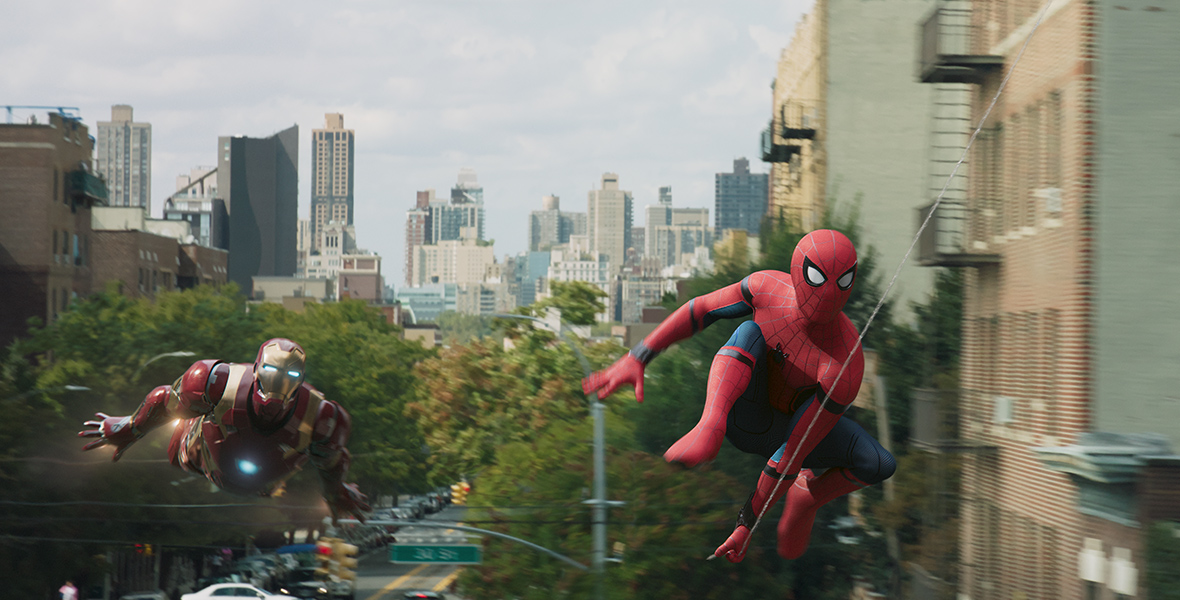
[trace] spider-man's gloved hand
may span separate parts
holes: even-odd
[[[606,369],[593,373],[582,380],[582,387],[585,394],[597,392],[599,400],[605,398],[623,384],[631,384],[635,389],[636,401],[643,403],[643,386],[645,363],[638,359],[633,352],[629,352]]]

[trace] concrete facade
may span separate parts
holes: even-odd
[[[229,277],[248,294],[254,276],[292,276],[297,269],[298,173],[298,126],[294,126],[266,138],[251,138],[242,136],[220,137],[218,141],[218,167],[219,191],[225,200],[229,218]]]
[[[340,269],[336,273],[335,278],[337,286],[336,297],[341,299],[348,298],[362,300],[372,303],[380,303],[383,299],[384,282],[381,273],[381,257],[376,255],[343,255]]]
[[[443,283],[452,283],[466,286],[483,282],[488,266],[495,262],[494,248],[489,245],[480,244],[473,240],[448,240],[436,244],[419,246],[412,272],[412,287]]]
[[[778,142],[799,147],[788,162],[771,164],[770,215],[789,218],[806,232],[823,226],[825,212],[834,206],[848,210],[858,201],[862,232],[861,245],[871,245],[877,253],[879,267],[891,277],[913,240],[914,207],[926,197],[929,166],[929,128],[936,91],[915,79],[915,58],[919,52],[916,25],[934,5],[934,0],[901,0],[894,2],[866,2],[859,0],[819,0],[813,10],[801,21],[789,46],[782,52],[773,94],[773,127],[812,132],[813,139],[777,137]],[[932,287],[933,273],[908,260],[889,296],[906,316],[909,301],[922,302]],[[958,173],[959,182],[966,180],[966,172]],[[938,185],[947,180],[939,175]]]
[[[617,272],[625,263],[627,256],[627,249],[631,247],[632,209],[633,200],[631,193],[620,189],[618,174],[606,173],[602,176],[600,189],[590,191],[588,195],[587,224],[587,233],[592,253],[605,255],[611,272]]]

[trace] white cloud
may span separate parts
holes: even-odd
[[[698,0],[637,3],[614,0],[579,4],[524,0],[460,3],[366,0],[328,5],[308,0],[241,2],[222,0],[48,2],[11,3],[0,26],[0,86],[9,102],[78,106],[88,126],[109,118],[111,104],[133,104],[137,119],[153,123],[153,194],[156,210],[173,188],[176,175],[216,160],[214,144],[218,135],[265,136],[298,122],[301,129],[301,213],[308,212],[310,130],[322,126],[325,112],[344,112],[347,126],[357,131],[356,210],[360,243],[384,255],[388,280],[401,283],[403,212],[413,204],[415,189],[448,189],[461,166],[474,166],[486,188],[490,237],[497,238],[497,254],[522,251],[525,220],[544,194],[557,193],[567,210],[584,210],[586,194],[605,170],[616,171],[641,206],[654,199],[658,185],[673,185],[678,205],[711,207],[713,174],[730,168],[733,157],[755,153],[758,133],[767,117],[775,61],[804,7],[801,1],[763,0],[726,4]]]

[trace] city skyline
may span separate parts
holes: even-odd
[[[419,189],[448,189],[461,167],[475,168],[486,191],[487,237],[496,240],[497,257],[527,250],[525,222],[545,194],[567,198],[567,211],[585,211],[583,200],[605,172],[617,172],[634,194],[637,209],[658,202],[658,187],[673,185],[679,206],[712,208],[713,175],[742,155],[754,159],[769,110],[775,61],[809,2],[757,2],[730,7],[701,2],[554,7],[543,3],[477,6],[340,7],[323,14],[311,5],[289,4],[280,14],[265,8],[213,4],[197,12],[182,7],[69,3],[52,22],[31,6],[14,6],[0,28],[0,56],[11,66],[0,77],[12,103],[76,106],[92,131],[117,103],[134,106],[136,119],[153,124],[152,214],[158,217],[177,175],[217,163],[210,149],[219,136],[267,137],[296,123],[304,130],[299,141],[299,217],[308,219],[311,200],[311,130],[322,125],[325,112],[342,112],[357,135],[355,197],[357,235],[361,245],[388,258],[404,254],[404,218]],[[87,36],[61,36],[61,32],[126,27],[139,22],[136,37],[105,37],[102,57],[94,54]],[[194,73],[217,73],[217,100],[208,101],[209,80]],[[400,260],[386,263],[388,281],[402,281]],[[56,39],[53,52],[42,51],[43,39]],[[330,71],[334,86],[315,84]],[[69,63],[68,77],[61,77],[59,67]]]

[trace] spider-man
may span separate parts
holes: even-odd
[[[83,425],[96,428],[79,432],[79,436],[99,438],[85,445],[84,451],[107,445],[114,446],[113,460],[118,460],[129,446],[158,426],[177,421],[167,452],[171,463],[187,471],[200,473],[223,490],[246,495],[278,495],[286,480],[310,461],[319,471],[322,492],[334,519],[347,512],[364,521],[363,511],[370,510],[365,497],[354,484],[343,483],[350,464],[350,454],[346,447],[351,427],[349,414],[304,381],[305,351],[292,340],[277,338],[263,342],[254,365],[202,360],[195,363],[171,386],[160,386],[151,391],[131,416],[111,417],[101,413]]]
[[[741,325],[715,356],[710,369],[705,408],[698,424],[664,453],[666,460],[690,466],[715,458],[725,437],[741,450],[768,458],[755,490],[741,510],[733,534],[713,553],[735,563],[743,560],[750,531],[759,515],[785,494],[786,504],[778,526],[778,553],[785,558],[797,558],[806,550],[817,508],[842,495],[889,478],[895,470],[895,458],[859,425],[843,415],[859,391],[864,365],[856,328],[842,311],[856,279],[857,255],[849,238],[833,230],[818,230],[805,235],[794,251],[789,274],[778,271],[759,271],[737,283],[688,301],[613,365],[583,380],[583,390],[607,396],[625,382],[634,386],[637,400],[642,403],[644,368],[655,356],[675,342],[687,338],[721,318],[754,317]]]

